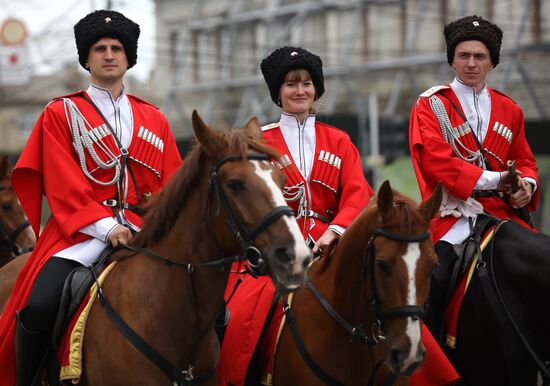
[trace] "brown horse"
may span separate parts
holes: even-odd
[[[18,255],[32,250],[37,242],[28,220],[11,185],[11,170],[7,156],[0,156],[0,267],[1,267]]]
[[[12,291],[12,289],[18,274],[21,270],[32,253],[28,252],[13,259],[0,268],[0,315],[4,308]]]
[[[380,188],[377,196],[349,227],[339,241],[331,246],[322,256],[311,265],[305,287],[294,294],[290,309],[285,309],[286,320],[276,351],[273,370],[273,385],[380,385],[394,377],[400,378],[391,380],[406,384],[409,376],[421,363],[425,355],[421,334],[421,320],[429,289],[430,274],[437,260],[428,232],[429,221],[438,211],[441,200],[441,189],[437,188],[432,196],[418,207],[411,199],[391,190],[390,184],[386,181]]]
[[[81,385],[163,385],[200,383],[216,385],[215,370],[219,352],[218,340],[214,330],[214,322],[223,304],[223,296],[229,272],[227,263],[235,260],[228,257],[246,254],[255,270],[268,273],[280,291],[287,292],[299,288],[303,283],[306,267],[312,255],[304,242],[291,210],[286,205],[280,189],[285,181],[283,175],[269,160],[277,154],[261,144],[261,131],[257,120],[253,119],[244,127],[244,133],[233,130],[218,133],[207,126],[194,111],[192,121],[197,144],[187,157],[182,168],[161,192],[146,217],[143,229],[131,243],[134,253],[120,252],[118,261],[101,288],[107,302],[149,348],[164,359],[153,361],[125,337],[112,321],[110,311],[98,301],[94,303],[87,321],[84,348],[84,372]]]

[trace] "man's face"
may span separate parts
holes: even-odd
[[[452,65],[458,78],[467,85],[474,88],[478,91],[484,86],[487,73],[493,69],[490,53],[485,44],[480,41],[474,40],[464,41],[456,46]]]
[[[87,66],[91,73],[93,82],[101,86],[111,84],[115,82],[121,81],[128,67],[128,60],[123,45],[118,39],[106,38],[102,38],[93,45],[90,49],[88,57]]]

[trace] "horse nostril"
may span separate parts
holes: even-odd
[[[295,259],[294,252],[290,249],[286,247],[280,247],[282,248],[277,248],[274,253],[278,261],[284,264],[286,264],[293,263],[291,262]]]
[[[403,361],[402,356],[400,350],[394,349],[393,348],[390,352],[389,357],[390,363],[392,368],[397,370],[401,368]]]

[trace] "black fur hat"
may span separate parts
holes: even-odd
[[[261,61],[261,70],[269,89],[272,100],[279,105],[278,101],[280,88],[288,72],[299,69],[304,69],[308,71],[316,91],[316,99],[320,98],[324,92],[324,80],[322,66],[322,61],[320,57],[302,48],[285,46],[277,49]]]
[[[467,16],[450,23],[445,26],[444,32],[447,48],[447,55],[448,63],[452,65],[456,46],[463,41],[475,40],[480,41],[486,45],[490,53],[492,63],[495,68],[499,61],[500,51],[503,34],[502,30],[496,25],[476,15]]]
[[[128,62],[128,68],[132,67],[136,64],[137,56],[137,44],[140,33],[139,25],[118,12],[110,10],[98,10],[89,14],[76,23],[74,27],[75,40],[81,66],[89,71],[86,67],[90,49],[96,42],[105,37],[117,39],[121,42],[124,47]]]

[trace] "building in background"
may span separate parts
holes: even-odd
[[[454,74],[446,60],[443,26],[454,19],[471,14],[480,15],[498,24],[505,31],[500,64],[489,76],[490,85],[504,92],[520,103],[526,115],[527,135],[536,156],[550,152],[545,133],[550,127],[550,32],[550,0],[197,0],[150,0],[154,2],[156,26],[156,62],[147,86],[128,76],[125,84],[133,94],[155,102],[167,116],[180,146],[184,150],[192,141],[190,113],[195,109],[215,128],[240,126],[255,115],[263,125],[279,118],[279,109],[272,102],[259,69],[262,58],[281,44],[301,46],[321,56],[324,62],[326,92],[317,105],[320,120],[348,130],[364,159],[364,165],[375,188],[379,184],[380,166],[408,154],[407,131],[409,112],[418,95],[428,87],[449,82]],[[41,34],[35,38],[35,47],[45,47],[48,35],[58,46],[34,64],[41,67],[54,63],[63,63],[60,69],[51,74],[32,75],[25,85],[0,85],[0,153],[10,153],[15,157],[23,146],[37,117],[50,98],[87,87],[89,78],[77,65],[71,28],[81,10],[51,21]],[[120,1],[106,1],[118,11],[134,13],[137,21],[152,8],[144,0],[135,5]],[[541,168],[543,181],[550,181],[550,167]],[[151,59],[149,51],[139,51],[141,59]],[[400,180],[391,183],[401,190]],[[148,47],[144,40],[139,47]],[[104,0],[95,5],[102,8]]]
[[[190,119],[192,109],[197,109],[209,124],[217,128],[241,126],[254,115],[264,124],[273,122],[279,118],[279,110],[272,102],[259,68],[262,58],[281,44],[301,46],[323,57],[326,92],[317,105],[321,121],[347,129],[362,155],[369,178],[375,187],[381,182],[381,166],[408,153],[407,131],[410,109],[420,93],[434,85],[452,81],[453,71],[447,62],[443,28],[446,23],[466,15],[477,14],[497,23],[505,32],[499,67],[488,78],[491,86],[504,92],[520,103],[525,113],[527,135],[535,154],[550,153],[545,134],[550,127],[550,41],[550,1],[536,0],[221,0],[155,0],[157,33],[156,60],[152,81],[157,101],[168,118],[177,138],[190,143],[192,138]],[[550,186],[550,172],[541,167],[541,182]],[[550,230],[550,212],[547,223]],[[400,188],[398,180],[393,185]]]
[[[219,127],[241,126],[250,116],[257,116],[263,124],[278,118],[278,109],[271,101],[259,69],[260,60],[276,47],[283,45],[299,45],[320,55],[324,61],[326,92],[319,104],[319,110],[329,121],[352,117],[353,124],[350,128],[361,152],[369,153],[368,138],[369,115],[377,114],[381,133],[393,132],[396,141],[403,140],[401,132],[412,105],[420,93],[434,84],[444,84],[452,79],[452,71],[446,60],[443,25],[466,14],[477,14],[496,22],[505,32],[499,68],[489,78],[492,87],[502,90],[521,103],[528,121],[548,120],[550,113],[550,76],[546,68],[550,58],[550,2],[539,0],[400,0],[176,0],[155,0],[157,25],[157,64],[155,68],[153,82],[157,96],[178,137],[191,137],[190,114],[195,108],[212,124]]]

